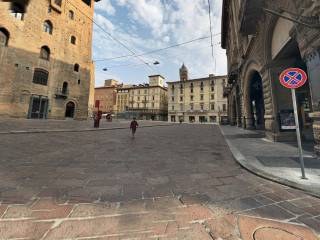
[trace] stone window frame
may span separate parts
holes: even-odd
[[[11,13],[12,16],[18,20],[23,21],[24,19],[25,10],[26,6],[17,2],[12,2],[11,5],[10,9]]]
[[[33,79],[33,83],[42,85],[47,86],[48,84],[49,72],[47,70],[40,68],[35,68],[34,71]]]
[[[10,32],[5,28],[0,27],[0,35],[1,33],[2,35],[3,41],[0,41],[0,46],[7,47],[9,42],[10,36]],[[0,36],[1,39],[1,35]]]
[[[67,95],[69,91],[69,86],[68,82],[64,81],[66,82],[63,82],[62,90],[62,94],[66,94]]]
[[[45,45],[46,46],[42,46],[40,50],[40,58],[45,60],[49,61],[50,59],[51,52],[49,47]]]
[[[74,12],[75,11],[70,10],[69,9],[68,16],[70,20],[74,20],[75,15]]]
[[[211,103],[210,106],[210,108],[213,112],[215,109],[215,103]]]
[[[75,36],[73,34],[70,38],[70,43],[74,45],[76,45],[76,41],[77,41]]]
[[[79,72],[80,70],[80,65],[77,63],[75,63],[74,66],[74,72]]]
[[[49,20],[45,20],[43,24],[43,30],[44,32],[49,34],[52,35],[53,31],[53,25],[51,21]]]

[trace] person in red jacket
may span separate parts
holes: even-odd
[[[137,127],[139,126],[136,120],[136,118],[133,118],[133,121],[131,121],[130,128],[132,133],[132,137],[134,138],[136,131]]]

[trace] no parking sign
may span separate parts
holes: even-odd
[[[301,87],[306,83],[307,79],[307,75],[302,69],[296,68],[289,68],[282,72],[280,76],[280,83],[285,87],[291,89],[296,89]]]
[[[304,166],[303,151],[301,141],[299,122],[297,107],[297,103],[295,89],[302,87],[306,82],[308,78],[307,79],[307,74],[302,69],[298,68],[289,68],[285,70],[284,70],[279,77],[280,83],[286,88],[291,89],[293,104],[296,129],[297,139],[299,151],[300,162],[302,175],[302,179],[306,179]]]

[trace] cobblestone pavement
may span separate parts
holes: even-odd
[[[235,163],[218,127],[207,125],[177,125],[138,129],[136,138],[132,139],[127,129],[102,132],[66,133],[46,133],[15,135],[2,135],[0,146],[1,162],[0,175],[0,239],[92,239],[96,240],[109,239],[172,239],[267,240],[312,240],[319,239],[320,227],[320,200],[293,189],[279,185],[252,175]]]

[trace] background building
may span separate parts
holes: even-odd
[[[160,75],[149,76],[149,84],[144,84],[128,86],[119,87],[117,90],[117,101],[118,117],[130,118],[135,117],[138,119],[155,120],[167,121],[167,88],[164,87],[164,78]]]
[[[168,82],[168,118],[169,122],[176,122],[180,121],[187,122],[209,122],[213,123],[220,122],[220,119],[227,116],[227,98],[223,97],[223,92],[226,82],[227,76],[217,76],[211,75],[207,78],[193,79],[188,79],[188,71],[184,64],[183,65],[180,70],[180,81],[172,82]]]
[[[103,113],[108,113],[112,114],[116,111],[116,107],[117,87],[118,83],[116,80],[110,79],[105,81],[104,87],[99,87],[95,88],[94,97],[94,101],[98,100],[100,101],[100,105],[99,110]]]
[[[320,8],[319,1],[305,0],[289,0],[277,1],[267,0],[255,1],[251,0],[241,1],[223,0],[222,36],[222,47],[227,50],[228,62],[228,87],[225,93],[228,97],[230,119],[232,124],[249,129],[264,129],[267,137],[275,141],[287,141],[296,139],[294,130],[287,131],[284,126],[290,121],[293,109],[291,91],[281,86],[279,82],[279,76],[281,72],[290,67],[298,67],[307,71],[309,80],[303,87],[297,90],[297,101],[303,140],[313,140],[313,135],[318,145],[314,148],[320,153],[320,83],[319,79],[320,71],[320,43],[319,18]],[[298,21],[304,24],[297,24]]]
[[[134,86],[130,85],[120,85],[122,86],[118,86],[117,90],[116,103],[116,111],[119,117],[126,117],[123,115],[127,115],[125,113],[128,111],[129,107],[129,102],[130,92],[129,94],[130,89]]]
[[[0,2],[0,108],[0,116],[5,117],[38,118],[50,118],[63,119],[67,117],[81,119],[88,118],[88,105],[90,90],[90,86],[93,82],[92,75],[93,67],[91,59],[92,39],[92,22],[88,17],[93,17],[93,0],[45,1],[29,0],[31,1],[14,1]]]

